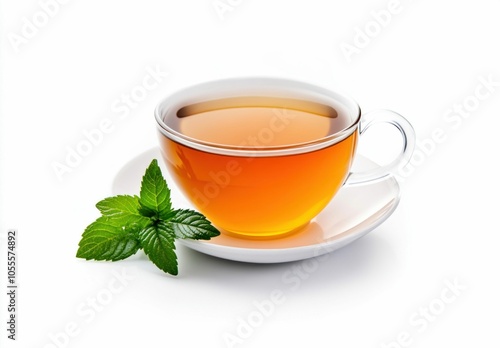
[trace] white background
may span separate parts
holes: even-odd
[[[500,114],[500,5],[494,0],[456,1],[402,0],[383,27],[374,25],[374,13],[388,8],[390,1],[232,0],[231,10],[219,16],[211,0],[71,1],[50,9],[52,16],[44,16],[39,1],[0,1],[2,29],[0,91],[1,210],[0,229],[2,236],[1,340],[9,347],[88,347],[123,346],[226,347],[225,334],[238,335],[238,326],[257,312],[254,302],[269,301],[272,290],[280,291],[285,300],[235,347],[309,346],[314,347],[397,347],[462,347],[499,346],[500,300],[498,237],[498,162]],[[419,141],[428,144],[434,131],[444,133],[445,139],[413,159],[413,172],[401,183],[403,198],[392,218],[367,236],[333,254],[295,288],[283,282],[282,275],[303,264],[254,265],[218,260],[178,246],[180,276],[166,276],[140,253],[129,260],[116,263],[87,262],[74,257],[83,228],[99,215],[93,204],[110,194],[113,177],[131,158],[157,145],[153,109],[162,97],[179,88],[202,81],[242,75],[268,75],[295,78],[349,92],[366,111],[386,107],[405,115],[414,125]],[[9,228],[18,228],[18,341],[6,340],[5,233]],[[83,131],[97,128],[104,118],[112,121],[112,129],[72,171],[58,179],[53,168],[54,162],[64,163],[68,152],[85,139]],[[169,72],[126,116],[112,108],[123,94],[130,94],[148,73],[148,68]],[[396,147],[397,136],[382,137],[374,131],[366,137],[362,150],[371,157],[383,162]],[[368,29],[371,36],[362,48],[348,57],[341,51],[341,44],[354,45],[355,34]],[[453,105],[467,103],[471,111],[466,119],[444,118]],[[474,95],[482,77],[497,83],[480,102]],[[458,282],[461,288],[448,304],[441,301],[448,282]],[[437,315],[417,325],[420,309],[430,307]],[[26,21],[39,23],[29,38],[22,36]],[[119,285],[114,272],[125,272],[132,278]],[[89,301],[99,296],[105,303],[98,303],[99,311],[90,309]],[[110,284],[116,292],[108,298]],[[62,333],[69,328],[72,338]]]

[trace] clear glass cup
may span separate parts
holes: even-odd
[[[254,77],[212,81],[183,89],[165,98],[155,109],[162,155],[171,176],[190,202],[224,233],[246,238],[275,238],[295,231],[308,224],[330,201],[344,184],[353,185],[382,179],[408,163],[415,145],[415,135],[411,124],[399,114],[386,110],[375,111],[362,115],[360,107],[353,99],[343,94],[312,84],[288,79]],[[351,172],[359,136],[376,123],[385,123],[395,126],[404,140],[399,155],[390,163],[366,172]],[[308,129],[313,122],[330,122],[329,132],[318,136],[310,135]],[[256,126],[253,120],[261,119],[257,110],[270,110],[265,122]],[[302,119],[302,111],[314,115],[321,114],[322,119]],[[286,135],[298,141],[271,142]],[[238,134],[247,127],[250,133],[240,138]],[[224,110],[224,118],[214,114],[220,111]],[[191,122],[191,131],[186,122]]]

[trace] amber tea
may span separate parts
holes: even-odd
[[[286,149],[314,144],[350,127],[352,122],[343,110],[319,103],[298,99],[262,97],[234,97],[195,103],[179,108],[174,116],[163,120],[169,127],[186,139],[193,139],[197,145],[191,146],[164,136],[160,137],[164,159],[173,178],[197,209],[225,232],[252,237],[270,237],[292,231],[306,224],[325,207],[345,181],[355,152],[357,136],[356,128],[339,141],[327,146],[316,146],[315,150],[289,154]]]

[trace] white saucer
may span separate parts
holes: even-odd
[[[386,220],[394,211],[399,203],[400,193],[399,185],[393,177],[389,175],[386,179],[369,184],[354,186],[344,186],[325,209],[305,227],[296,233],[280,238],[265,241],[241,239],[222,234],[210,241],[178,240],[181,244],[200,252],[221,258],[238,261],[257,263],[275,263],[301,260],[321,255],[338,249],[365,235]],[[157,158],[171,191],[172,206],[176,208],[194,208],[183,196],[169,175],[163,163],[159,148],[153,148],[141,154],[130,161],[119,171],[114,180],[112,188],[113,194],[138,194],[140,190],[140,183],[145,170],[153,158]],[[353,170],[360,171],[370,169],[377,165],[358,154]]]

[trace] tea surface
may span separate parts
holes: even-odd
[[[178,115],[174,128],[186,136],[206,142],[223,145],[250,147],[254,148],[293,145],[317,140],[340,131],[348,126],[347,118],[341,116],[338,111],[328,106],[311,102],[292,99],[248,97],[226,99],[194,104],[179,110]]]

